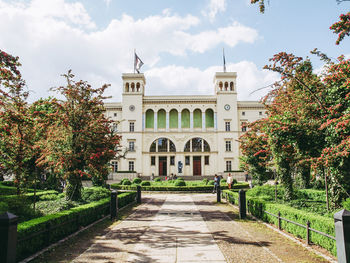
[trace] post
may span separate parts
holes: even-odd
[[[16,261],[16,255],[17,233],[17,225],[18,217],[12,213],[6,212],[0,215],[0,256],[1,262],[8,263],[15,263]]]
[[[278,212],[278,229],[281,230],[281,214],[282,213]]]
[[[239,205],[239,213],[240,219],[242,219],[246,218],[246,193],[243,189],[239,190],[239,201],[238,199]]]
[[[139,185],[137,185],[137,204],[141,204],[141,186]]]
[[[220,185],[217,185],[217,202],[220,203],[221,201],[221,190]]]
[[[311,222],[307,221],[306,228],[307,234],[306,232],[307,237],[306,235],[307,241],[308,246],[310,243],[311,245],[310,234],[310,223]]]
[[[110,209],[111,219],[111,220],[115,220],[117,218],[118,206],[117,191],[115,190],[114,189],[111,193]]]
[[[350,263],[350,211],[344,209],[334,214],[335,229],[335,233],[337,250],[337,254],[338,262],[345,263]]]

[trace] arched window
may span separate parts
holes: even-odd
[[[222,92],[223,84],[220,80],[219,85],[220,92],[221,90]]]
[[[166,128],[166,113],[164,109],[162,109],[158,111],[157,116],[157,128]]]
[[[190,140],[186,143],[184,148],[184,152],[210,152],[210,147],[206,140],[197,137]]]
[[[152,109],[148,109],[146,112],[146,128],[154,128],[154,111]]]
[[[128,81],[125,85],[125,92],[129,92],[129,84]]]
[[[184,128],[190,128],[190,113],[188,109],[184,109],[181,113],[181,127]]]
[[[229,90],[228,89],[228,82],[225,82],[225,91]]]
[[[214,126],[214,113],[212,109],[207,109],[205,113],[206,115],[206,128],[213,128]]]
[[[172,128],[178,128],[178,111],[176,109],[172,109],[169,114],[169,127]]]
[[[194,122],[193,124],[194,128],[201,128],[202,126],[202,113],[200,109],[196,109],[193,113],[193,122]]]
[[[139,92],[140,90],[140,85],[139,81],[136,85],[136,91]]]
[[[176,152],[176,148],[174,143],[170,140],[166,138],[159,138],[152,142],[152,143],[150,147],[150,152]]]
[[[131,83],[131,91],[134,92],[135,90],[135,84],[133,83]]]
[[[230,91],[233,91],[234,89],[234,83],[232,82],[230,82]]]

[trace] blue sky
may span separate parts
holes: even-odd
[[[48,88],[64,84],[61,74],[71,68],[78,78],[86,80],[97,87],[108,82],[112,86],[106,93],[113,96],[112,101],[121,101],[121,73],[133,71],[133,51],[134,47],[145,64],[142,68],[147,80],[146,95],[183,94],[213,94],[212,78],[215,72],[222,70],[222,51],[224,47],[228,71],[237,71],[239,100],[255,100],[260,98],[266,91],[249,94],[254,90],[271,84],[278,78],[277,74],[261,69],[275,53],[282,51],[291,52],[299,56],[310,56],[310,50],[317,48],[335,58],[342,54],[350,55],[350,40],[346,39],[339,46],[335,46],[336,36],[329,29],[329,25],[338,20],[339,14],[350,11],[350,2],[344,2],[338,5],[335,0],[311,0],[305,1],[273,0],[267,5],[265,14],[260,14],[257,5],[251,5],[249,0],[193,0],[189,1],[161,0],[130,0],[126,1],[114,0],[83,0],[79,1],[57,0],[6,1],[0,0],[0,49],[21,57],[23,75],[31,92],[30,101],[49,95]],[[316,69],[322,66],[318,59],[311,56]]]

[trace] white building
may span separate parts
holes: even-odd
[[[143,74],[123,74],[123,91],[121,103],[105,103],[106,115],[116,121],[115,127],[122,138],[121,145],[129,149],[125,157],[112,162],[114,171],[134,171],[143,175],[169,175],[173,173],[179,175],[211,175],[230,171],[239,170],[239,155],[240,155],[238,138],[245,130],[244,124],[265,117],[265,111],[263,105],[258,102],[248,101],[237,101],[236,72],[215,73],[214,82],[215,95],[207,96],[194,95],[190,96],[144,96],[146,81]]]

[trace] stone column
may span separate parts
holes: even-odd
[[[146,117],[145,119],[145,113],[143,113],[142,116],[142,131],[145,131],[145,121]]]
[[[154,131],[157,131],[157,112],[154,112]]]
[[[214,112],[214,130],[217,131],[217,114],[218,113]]]
[[[193,111],[190,111],[190,130],[193,131]]]
[[[206,129],[206,117],[205,112],[202,112],[202,131],[205,131]]]
[[[182,128],[181,127],[181,111],[179,111],[178,114],[178,129],[180,132]]]
[[[169,113],[170,112],[166,111],[166,130],[168,133],[169,129]]]

